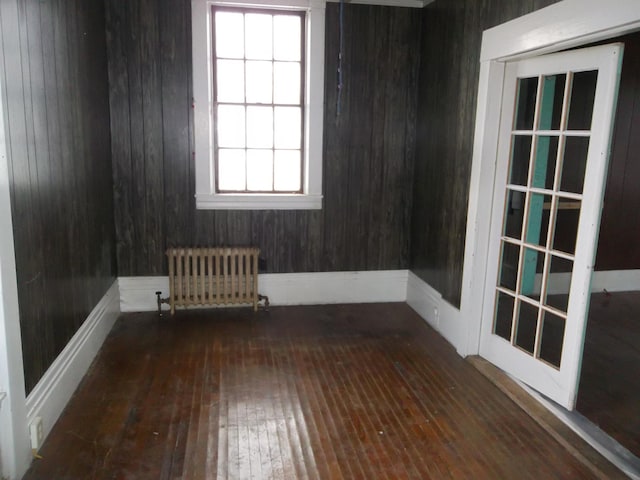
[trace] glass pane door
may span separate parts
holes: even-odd
[[[583,98],[594,99],[598,72],[593,70],[522,78],[517,79],[516,109],[511,132],[511,145],[501,239],[501,255],[492,332],[527,354],[559,369],[562,356],[562,349],[582,198],[594,100],[585,108]]]
[[[491,235],[483,312],[480,353],[490,361],[568,408],[573,408],[577,389],[585,322],[606,171],[612,119],[618,83],[621,45],[610,45],[543,56],[506,64],[502,101],[502,115],[491,219]]]

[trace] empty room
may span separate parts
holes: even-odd
[[[640,3],[633,0],[33,0],[0,1],[0,479],[169,478],[297,479],[640,478],[639,301],[640,231],[638,173],[640,90]]]

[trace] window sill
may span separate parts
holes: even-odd
[[[214,194],[210,195],[196,195],[196,209],[223,210],[318,210],[322,208],[322,195],[296,194],[273,194],[269,195],[257,194]]]

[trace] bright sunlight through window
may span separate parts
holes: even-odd
[[[304,12],[262,11],[218,8],[214,10],[215,80],[215,154],[217,174],[216,191],[222,193],[237,193],[242,192],[265,193],[279,192],[299,194],[302,190],[302,175],[304,80],[303,58],[304,46]]]

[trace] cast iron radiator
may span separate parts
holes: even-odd
[[[170,294],[168,299],[162,300],[158,296],[159,308],[161,300],[169,304],[173,315],[177,306],[251,304],[256,312],[260,300],[265,300],[265,307],[268,307],[268,298],[258,293],[258,261],[260,249],[252,247],[218,247],[214,248],[170,248],[165,252],[168,258]]]

